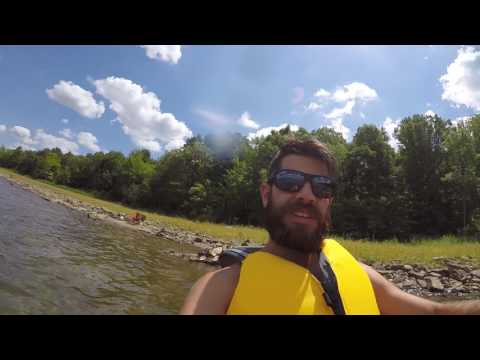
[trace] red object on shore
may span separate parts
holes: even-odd
[[[138,212],[137,211],[134,215],[132,214],[127,216],[127,221],[134,224],[138,224],[143,221],[145,221],[146,217],[146,216]]]

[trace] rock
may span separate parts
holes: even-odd
[[[412,266],[407,264],[408,265],[403,265],[403,269],[407,271],[412,271],[413,269],[413,267]]]
[[[241,246],[248,246],[250,242],[249,241],[248,239],[246,240],[242,243],[241,242]]]
[[[423,278],[426,274],[426,272],[422,270],[418,272],[415,271],[411,271],[410,274],[415,277],[418,278]]]
[[[435,272],[429,272],[429,275],[433,277],[437,277],[436,278],[443,276],[439,273]]]
[[[478,278],[480,278],[480,270],[473,270],[475,271],[471,271],[470,274]]]
[[[439,257],[434,257],[431,259],[436,260],[443,260],[448,258],[444,256],[437,256]]]
[[[391,265],[387,265],[386,268],[390,270],[402,270],[404,269],[404,265],[398,264],[389,264]]]
[[[417,283],[423,288],[427,288],[428,286],[427,281],[421,279],[417,279]]]
[[[202,255],[203,256],[198,257],[199,262],[200,261],[203,261],[207,260],[207,257]]]
[[[201,238],[197,236],[198,237],[196,237],[192,240],[195,242],[199,242],[197,243],[202,242],[203,242],[202,238]]]
[[[215,248],[214,248],[210,250],[209,249],[209,254],[213,257],[215,257],[219,255],[223,252],[223,248],[221,247],[217,247]]]
[[[463,286],[463,283],[459,281],[453,280],[450,284],[451,287],[454,288],[461,286]]]
[[[457,263],[452,261],[448,261],[447,263],[446,261],[447,266],[463,270],[468,270],[470,269],[468,265],[464,265],[460,264]]]
[[[444,289],[444,287],[439,278],[431,276],[430,276],[426,278],[430,283],[430,289],[434,291],[443,291]]]
[[[407,279],[403,282],[403,286],[406,287],[412,287],[417,285],[415,280],[411,279]]]
[[[389,275],[395,272],[392,270],[378,270],[378,274],[379,273],[383,275]]]
[[[456,270],[451,272],[450,277],[451,277],[456,280],[463,281],[467,275],[467,272],[466,272],[462,270]]]

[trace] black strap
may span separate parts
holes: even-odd
[[[313,274],[320,282],[325,292],[323,295],[328,306],[331,307],[335,315],[345,315],[345,311],[338,288],[336,277],[326,257],[322,251],[319,258],[319,262],[320,274]],[[223,268],[237,263],[241,263],[248,255],[257,251],[263,248],[263,246],[244,246],[242,247],[231,248],[224,251],[219,257],[219,263]]]
[[[326,257],[323,252],[320,252],[319,263],[321,272],[320,281],[324,290],[325,290],[324,295],[323,295],[328,306],[330,306],[334,312],[335,315],[345,315],[345,311],[338,288],[336,277]]]

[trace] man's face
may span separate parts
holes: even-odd
[[[308,253],[318,251],[327,229],[332,198],[323,199],[317,198],[312,192],[310,183],[306,182],[302,189],[293,193],[280,190],[273,184],[262,184],[261,191],[262,202],[265,210],[265,217],[266,227],[270,235],[271,240],[280,245],[299,251]],[[314,158],[298,155],[287,155],[281,161],[281,169],[296,170],[315,175],[329,176],[328,170],[324,162]]]

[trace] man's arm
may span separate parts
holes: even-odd
[[[232,298],[237,285],[240,271],[240,265],[236,264],[231,266],[205,274],[195,283],[187,297],[179,314],[186,315],[221,315],[226,314],[227,310]]]
[[[443,315],[480,314],[480,300],[472,301],[464,301],[444,303],[439,303],[429,300],[421,298],[403,291],[397,287],[372,268],[364,264],[361,264],[367,272],[372,284],[380,311],[381,315]]]

